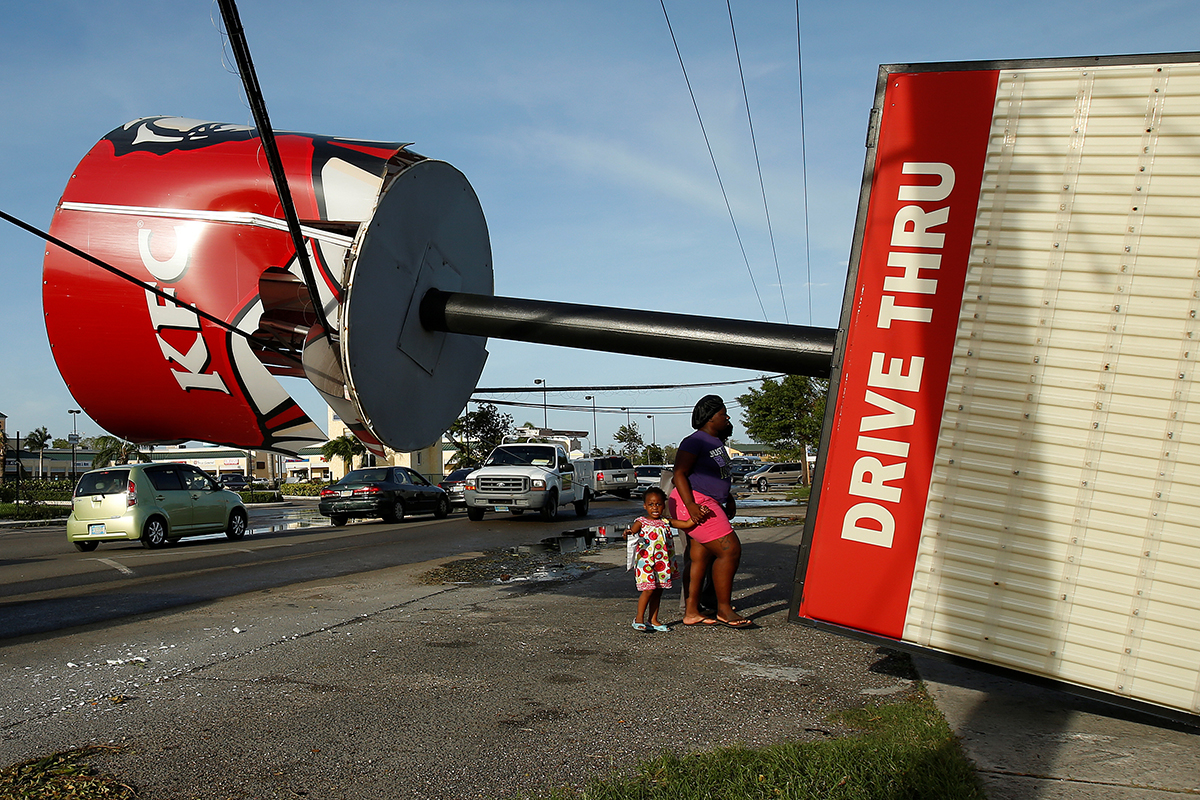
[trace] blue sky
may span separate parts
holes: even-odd
[[[275,129],[414,143],[416,152],[450,162],[469,178],[485,208],[492,243],[497,295],[835,327],[838,321],[864,158],[863,144],[878,64],[1180,51],[1196,47],[1200,6],[1181,0],[1139,3],[1013,2],[986,7],[956,2],[801,2],[805,135],[801,137],[794,0],[733,0],[732,9],[774,238],[772,253],[726,5],[712,0],[669,0],[666,4],[757,286],[751,284],[658,0],[365,2],[241,0],[239,9]],[[100,137],[130,119],[159,114],[253,124],[229,50],[218,30],[219,10],[208,0],[10,3],[0,33],[0,208],[45,229],[72,169]],[[73,400],[54,366],[41,317],[41,241],[0,222],[0,406],[11,433],[45,425],[57,437],[70,432]],[[757,372],[492,340],[480,387],[582,385],[685,384],[753,379]],[[689,432],[688,411],[698,397],[713,390],[730,400],[746,386],[650,392],[595,391],[600,409],[626,407],[647,438],[673,444]],[[590,431],[593,417],[583,394],[548,394],[550,425]],[[488,396],[534,403],[536,408],[506,408],[518,421],[542,422],[541,394]],[[297,381],[287,387],[323,427],[326,413],[318,397]],[[113,359],[113,387],[136,392],[136,371]],[[606,445],[627,412],[600,413],[599,441]],[[805,239],[802,157],[807,162],[808,243]],[[78,423],[82,435],[103,433],[86,415]],[[588,406],[584,412],[555,411],[554,404]]]

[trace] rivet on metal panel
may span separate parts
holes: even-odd
[[[1151,555],[1151,552],[1149,551],[1145,551],[1144,554],[1147,558],[1148,557]]]
[[[1027,413],[1025,413],[1024,416],[1025,419],[1029,419],[1030,415]]]
[[[1140,172],[1144,172],[1145,170],[1145,166],[1141,166],[1139,169]],[[1133,209],[1136,210],[1136,209],[1137,208]]]
[[[954,459],[950,459],[949,462],[949,464],[953,464],[955,463]]]
[[[1148,128],[1147,127],[1146,132],[1152,132],[1152,128]]]
[[[1093,429],[1098,429],[1099,425],[1099,423],[1098,422],[1094,422],[1093,425]]]
[[[1136,609],[1132,612],[1134,616],[1138,616],[1139,614],[1139,610]]]
[[[1066,209],[1066,205],[1065,203],[1061,203],[1059,208],[1060,210],[1064,210]],[[1061,224],[1059,227],[1061,228]]]
[[[1013,473],[1014,475],[1018,475],[1020,474],[1020,470],[1014,470]]]
[[[1040,356],[1034,356],[1034,363],[1040,363]]]
[[[1110,366],[1107,362],[1104,366],[1104,370],[1107,371],[1109,370]]]
[[[1124,652],[1128,654],[1131,653],[1131,648],[1125,648]]]
[[[1185,373],[1180,373],[1179,376],[1180,379],[1184,379],[1185,377]]]
[[[958,405],[958,410],[960,410],[960,411],[964,409],[964,406],[961,404]]]
[[[1053,246],[1055,248],[1059,248],[1060,244],[1061,243],[1055,242]]]
[[[1069,184],[1067,184],[1063,186],[1063,190],[1065,191],[1070,189]]]

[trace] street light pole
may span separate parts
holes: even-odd
[[[81,413],[81,409],[69,409],[68,413],[72,416],[73,431],[71,439],[72,449],[72,464],[71,468],[72,480],[73,485],[76,480],[76,450],[78,442],[77,425],[77,416]]]
[[[548,429],[547,402],[546,386],[547,386],[545,379],[534,379],[535,385],[541,385],[543,388],[543,401],[544,423],[543,427]]]
[[[598,430],[596,410],[596,400],[595,396],[585,396],[585,400],[590,400],[592,404],[593,414],[593,450],[599,451],[598,442]]]
[[[652,445],[656,443],[656,423],[655,425],[654,415],[647,415],[647,418],[651,420],[652,424]]]

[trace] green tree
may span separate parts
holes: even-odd
[[[743,410],[742,421],[750,438],[757,442],[768,445],[781,459],[807,463],[807,446],[819,443],[824,418],[828,381],[804,376],[788,375],[781,381],[765,378],[760,388],[753,388],[737,398]]]
[[[38,466],[38,477],[44,476],[44,460],[43,451],[51,442],[51,437],[46,427],[42,426],[30,432],[25,438],[25,445],[28,450],[37,452],[39,457]]]
[[[365,445],[351,433],[347,432],[337,438],[329,440],[321,446],[321,452],[328,462],[336,458],[342,458],[346,472],[351,471],[353,459],[357,456],[365,455],[367,451]]]
[[[52,449],[70,449],[71,445],[65,438],[55,438],[52,442]]]
[[[614,441],[621,446],[620,453],[631,460],[636,460],[643,449],[645,445],[641,434],[636,422],[621,426],[614,435]]]
[[[146,455],[137,444],[109,435],[96,436],[93,443],[96,453],[92,461],[92,467],[97,469],[116,464],[124,464],[146,460]]]
[[[666,456],[662,447],[656,444],[647,445],[643,453],[643,463],[652,465],[657,464],[664,464]]]
[[[466,412],[451,425],[447,435],[458,450],[453,463],[454,467],[473,468],[479,466],[483,460],[513,429],[513,416],[500,413],[495,405],[488,403],[482,403],[475,412]]]

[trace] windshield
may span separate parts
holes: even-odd
[[[484,466],[500,466],[515,465],[553,467],[555,463],[555,448],[539,446],[506,445],[493,451],[484,463]]]

